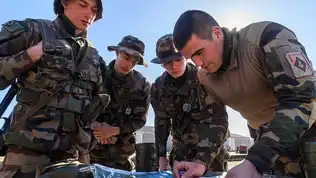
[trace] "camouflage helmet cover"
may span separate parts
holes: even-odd
[[[64,10],[63,5],[62,6],[61,0],[54,0],[54,12],[56,15],[61,14],[63,14]],[[102,17],[103,9],[102,0],[97,0],[97,6],[98,8],[96,17],[94,21],[96,21],[102,18],[103,16]]]

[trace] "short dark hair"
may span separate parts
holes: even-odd
[[[192,35],[193,34],[197,35],[199,38],[212,40],[212,38],[211,33],[214,26],[219,26],[218,22],[210,15],[207,13],[203,11],[199,10],[188,10],[183,13],[178,19],[174,27],[173,34],[173,38],[175,47],[179,50],[183,48]]]
[[[64,14],[64,8],[62,4],[62,1],[65,3],[68,3],[70,0],[54,0],[53,7],[54,5],[54,12],[57,16],[58,15]],[[96,21],[102,18],[103,9],[102,0],[97,0],[97,13],[96,17],[94,21]]]

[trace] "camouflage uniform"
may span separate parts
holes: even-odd
[[[145,125],[149,106],[149,100],[150,84],[142,74],[135,70],[133,70],[125,76],[122,76],[114,71],[114,66],[115,60],[112,60],[107,68],[106,88],[108,89],[111,96],[111,101],[108,107],[100,116],[97,120],[99,122],[105,122],[112,126],[120,127],[120,132],[117,136],[110,138],[110,143],[104,145],[98,144],[92,152],[90,153],[91,163],[98,163],[109,167],[131,171],[133,168],[129,158],[135,151],[135,135],[133,133]],[[142,56],[143,56],[145,47],[143,43],[135,37],[129,35],[123,38],[121,42],[116,46],[109,46],[107,50],[118,50],[137,57],[137,56],[142,58],[137,64],[146,66],[146,63]]]
[[[206,165],[210,171],[224,171],[224,154],[223,145],[226,140],[228,131],[228,123],[226,111],[224,107],[214,102],[213,98],[209,97],[202,86],[199,82],[197,76],[197,69],[192,63],[187,63],[185,73],[180,77],[175,79],[165,71],[161,76],[157,78],[151,89],[151,103],[155,113],[155,132],[156,144],[158,152],[158,157],[166,157],[166,145],[170,130],[173,137],[173,142],[172,151],[170,157],[170,166],[173,166],[174,160],[181,161],[185,160],[198,162]],[[172,35],[168,34],[160,38],[157,42],[156,53],[158,57],[151,61],[158,64],[168,63],[183,57],[173,46]]]
[[[258,133],[259,131],[253,128],[248,124],[247,125],[249,130],[250,136],[254,141],[255,143],[257,141],[258,137]]]
[[[17,103],[12,112],[12,119],[10,128],[5,135],[5,140],[8,145],[8,150],[0,173],[0,177],[34,177],[43,170],[45,166],[64,161],[76,161],[79,152],[86,153],[93,147],[94,138],[90,129],[90,122],[86,112],[102,103],[95,103],[103,90],[101,69],[105,64],[95,48],[87,40],[86,31],[75,37],[75,29],[67,17],[58,12],[58,16],[54,21],[29,19],[21,21],[10,21],[4,24],[0,36],[0,88],[4,89],[16,80],[20,90],[16,97]],[[33,64],[26,50],[43,40],[43,55],[38,62]],[[106,97],[102,106],[106,106],[109,101],[109,95],[102,95]],[[102,7],[100,7],[98,18],[102,12]]]
[[[251,24],[237,32],[228,30],[223,28],[225,39],[223,62],[226,66],[223,66],[224,72],[211,74],[201,70],[198,75],[200,80],[204,85],[208,89],[223,103],[240,112],[243,117],[246,118],[251,127],[259,131],[257,139],[254,145],[250,148],[246,159],[252,162],[256,167],[259,173],[265,172],[271,169],[280,176],[287,175],[297,177],[303,177],[299,163],[301,159],[301,151],[305,156],[306,143],[303,142],[315,141],[315,115],[314,117],[315,104],[313,101],[316,95],[315,80],[315,72],[303,46],[299,42],[295,34],[287,28],[279,24],[272,22],[260,22]],[[305,162],[309,163],[311,155],[304,157]]]

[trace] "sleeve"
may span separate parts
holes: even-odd
[[[104,93],[108,94],[108,92],[105,87],[106,85],[105,86],[107,72],[106,63],[100,55],[99,61],[100,63],[100,70],[101,76],[97,86],[97,92],[96,92],[97,94]]]
[[[155,127],[155,139],[158,157],[166,157],[167,149],[167,141],[170,134],[171,126],[171,120],[165,112],[161,105],[159,98],[159,91],[156,85],[158,84],[154,83],[151,88],[151,104],[153,108],[155,115],[154,125]]]
[[[151,88],[150,94],[151,100],[151,105],[153,108],[155,115],[155,139],[158,157],[166,157],[167,155],[167,143],[169,135],[170,135],[171,123],[170,119],[162,107],[159,98],[159,91],[156,83],[154,83]]]
[[[4,89],[10,85],[12,81],[18,77],[24,72],[31,68],[33,64],[30,57],[27,52],[26,49],[33,45],[33,38],[35,35],[35,25],[32,23],[24,21],[18,21],[12,20],[2,25],[2,28],[0,34],[0,89]]]
[[[137,102],[134,103],[137,104],[132,114],[132,117],[129,119],[124,120],[124,122],[119,126],[120,130],[120,134],[132,133],[138,130],[143,127],[146,123],[148,112],[150,101],[150,90],[151,86],[149,82],[145,80],[144,81],[144,85],[143,85],[141,93],[142,93],[140,99],[137,99]]]
[[[218,154],[226,140],[229,134],[228,129],[228,118],[225,106],[216,101],[215,98],[211,92],[207,92],[202,84],[199,84],[197,88],[197,95],[198,95],[197,99],[200,105],[200,109],[195,111],[192,115],[194,121],[193,128],[197,134],[197,152],[195,157],[194,162],[205,164],[207,166],[212,163],[214,159]]]
[[[261,173],[271,168],[280,156],[287,156],[291,158],[290,150],[297,144],[300,138],[310,127],[313,123],[310,117],[314,106],[312,99],[315,98],[315,82],[314,71],[302,44],[298,40],[293,32],[281,25],[276,23],[272,23],[267,26],[262,34],[260,42],[260,46],[265,56],[264,62],[262,64],[268,80],[274,90],[274,94],[277,100],[277,106],[273,120],[269,123],[261,127],[261,135],[258,141],[250,148],[246,159],[252,162],[256,167],[259,173]]]

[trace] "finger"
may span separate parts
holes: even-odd
[[[96,122],[92,122],[94,123],[91,123],[90,127],[91,129],[95,129],[96,125]]]
[[[196,175],[195,169],[189,168],[189,169],[185,171],[183,175],[182,174],[181,178],[188,178],[196,176],[195,173]]]
[[[106,144],[110,144],[111,142],[111,138],[105,138],[106,142]]]
[[[102,139],[102,144],[108,144],[108,140],[106,139]]]
[[[163,166],[159,166],[159,171],[164,171]]]
[[[159,162],[159,171],[162,171],[163,167],[164,166],[160,163],[162,162]]]
[[[97,131],[93,131],[93,135],[96,137],[102,137],[101,132]]]
[[[102,144],[102,138],[100,137],[95,137],[97,140],[97,142]]]
[[[186,166],[185,162],[179,162],[175,165],[174,166],[178,171],[181,170],[186,170]]]
[[[94,136],[100,138],[102,138],[102,136],[97,133],[94,133]]]
[[[102,139],[102,144],[107,144],[107,140],[106,139]]]
[[[96,137],[97,136],[104,138],[109,138],[109,135],[106,133],[98,130],[94,130],[96,131],[93,131],[93,133]]]
[[[99,129],[99,127],[93,124],[91,124],[90,127],[90,129],[95,130]]]
[[[165,169],[165,165],[164,160],[163,162],[161,158],[160,157],[159,164],[159,169],[160,171],[164,171]]]
[[[167,166],[165,164],[163,167],[163,171],[166,171],[167,170]]]
[[[91,129],[95,130],[96,129],[100,129],[101,125],[99,122],[93,122],[90,126]]]
[[[103,137],[103,136],[102,132],[98,131],[94,131],[93,134],[98,137]]]
[[[173,177],[180,178],[179,173],[179,171],[175,169],[173,169]]]
[[[96,134],[92,134],[96,137],[99,138],[104,138],[101,136]]]
[[[96,137],[98,143],[101,143],[101,139]]]
[[[179,171],[180,170],[179,167],[181,168],[181,166],[177,166],[180,164],[178,163],[174,165],[173,168],[173,173],[174,177],[179,178],[180,178]]]
[[[97,127],[92,128],[94,129],[90,129],[93,131],[101,131],[101,129]]]
[[[102,137],[100,136],[94,135],[94,137],[98,139],[102,139]]]
[[[164,166],[165,170],[169,169],[168,168],[168,163],[165,163]]]

